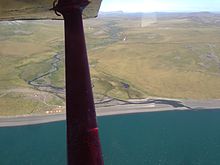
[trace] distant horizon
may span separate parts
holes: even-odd
[[[148,11],[150,12],[144,11],[146,12],[140,11],[127,11],[117,10],[113,11],[115,10],[109,11],[101,11],[100,9],[100,13],[220,13],[220,9],[219,11]]]

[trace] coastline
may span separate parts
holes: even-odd
[[[139,99],[123,101],[123,100],[112,99],[108,99],[100,101],[101,102],[96,103],[96,113],[98,117],[101,116],[118,115],[129,114],[142,113],[151,112],[174,111],[195,110],[193,111],[199,110],[216,109],[220,109],[220,99],[210,100],[182,100],[162,98]],[[59,113],[57,114],[43,114],[15,116],[0,116],[0,127],[8,127],[40,124],[66,120],[66,113]]]

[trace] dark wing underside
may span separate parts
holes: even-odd
[[[0,0],[0,21],[5,20],[24,20],[28,19],[33,20],[52,19],[62,19],[62,17],[59,17],[54,14],[54,11],[50,11],[50,10],[53,6],[53,1],[55,0]],[[102,0],[91,0],[90,4],[84,9],[83,14],[83,18],[92,18],[97,16],[101,3]]]

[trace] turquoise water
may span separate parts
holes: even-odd
[[[45,124],[30,126],[15,127],[7,128],[0,128],[0,165],[66,165],[66,161],[65,128],[65,122],[57,122],[55,123]]]
[[[150,113],[135,114],[103,117],[98,118],[101,139],[103,147],[104,160],[106,165],[220,165],[220,110],[216,111],[177,111]],[[31,126],[4,128],[0,128],[0,165],[66,165],[65,122],[56,122],[54,123]]]

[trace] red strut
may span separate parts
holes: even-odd
[[[59,0],[57,5],[53,8],[55,10],[63,15],[65,24],[65,55],[66,77],[66,100],[67,122],[67,139],[68,161],[68,165],[104,165],[102,157],[101,148],[98,132],[93,96],[92,92],[88,61],[83,27],[82,16],[82,12],[85,7],[89,4],[89,0]]]

